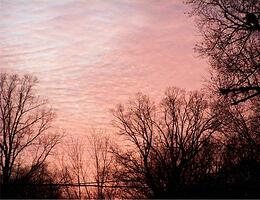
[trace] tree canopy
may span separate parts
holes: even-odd
[[[196,49],[204,56],[208,57],[212,71],[212,81],[221,94],[226,95],[232,100],[233,104],[238,104],[254,97],[260,94],[260,87],[259,83],[260,75],[260,27],[259,23],[260,13],[260,0],[188,0],[187,3],[191,5],[192,8],[191,15],[195,16],[197,21],[199,30],[203,38],[202,42],[198,44]]]

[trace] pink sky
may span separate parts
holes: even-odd
[[[171,86],[181,87],[191,90],[200,88],[206,71],[206,63],[194,53],[193,48],[199,38],[193,20],[183,13],[187,11],[181,0],[64,0],[59,1],[47,0],[34,1],[26,0],[1,0],[0,5],[0,71],[9,70],[21,73],[32,73],[38,77],[40,82],[39,87],[40,93],[48,98],[51,104],[57,112],[56,126],[65,128],[69,132],[84,134],[91,127],[105,127],[111,122],[111,116],[108,110],[118,103],[125,101],[137,92],[142,91],[156,97],[163,94],[166,87]]]

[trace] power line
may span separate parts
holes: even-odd
[[[28,183],[24,183],[18,184],[20,183],[15,184],[11,184],[11,185],[16,186],[23,186],[42,187],[95,187],[112,188],[141,188],[145,189],[147,188],[146,186],[142,186],[126,185],[106,185],[106,183],[118,183],[115,181],[107,181],[102,185],[98,184],[97,182],[93,182],[77,183],[38,183],[32,184]],[[125,183],[128,182],[130,181],[125,181]]]

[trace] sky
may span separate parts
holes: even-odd
[[[9,71],[21,74],[29,73],[37,76],[39,81],[38,93],[47,98],[57,115],[55,126],[65,129],[70,134],[87,134],[88,130],[92,128],[110,129],[112,116],[109,110],[119,103],[124,102],[138,92],[144,92],[155,98],[162,96],[166,88],[172,86],[193,90],[201,88],[207,69],[207,63],[196,54],[193,48],[200,38],[192,18],[185,14],[188,10],[187,6],[180,0],[63,0],[59,1],[47,0],[0,0],[0,72]]]

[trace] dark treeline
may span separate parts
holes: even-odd
[[[166,198],[260,198],[260,193],[258,188],[260,184],[260,159],[259,155],[260,139],[260,110],[259,65],[260,57],[259,30],[260,2],[256,0],[243,1],[239,0],[228,1],[216,0],[188,0],[187,4],[192,8],[191,15],[196,17],[199,29],[203,37],[203,42],[196,47],[197,51],[209,59],[212,75],[211,80],[203,90],[199,91],[187,92],[177,88],[168,88],[159,102],[155,102],[147,95],[139,93],[126,104],[118,105],[111,112],[115,129],[115,133],[108,135],[98,132],[87,138],[87,145],[83,140],[73,141],[68,144],[64,142],[62,134],[54,133],[51,127],[55,115],[45,99],[38,96],[35,88],[37,81],[34,77],[28,75],[22,76],[4,73],[0,74],[0,188],[1,198],[55,198],[100,199],[129,198],[133,199]],[[63,148],[59,147],[59,143],[63,143]],[[57,155],[62,151],[62,156]]]
[[[67,155],[66,159],[49,167],[50,162],[47,158],[55,154],[55,147],[61,139],[59,135],[46,132],[49,128],[50,118],[50,110],[46,109],[46,104],[32,104],[39,101],[38,97],[30,94],[29,90],[32,78],[28,75],[20,78],[16,75],[1,74],[1,108],[1,197],[6,198],[96,198],[100,199],[111,198],[244,198],[259,197],[259,178],[260,172],[259,153],[259,105],[257,100],[234,106],[225,98],[220,97],[210,98],[202,92],[188,92],[175,88],[169,88],[159,103],[153,102],[147,95],[139,94],[125,105],[119,105],[112,111],[117,134],[124,141],[119,145],[118,141],[111,142],[110,137],[97,133],[89,138],[88,148],[91,150],[86,154],[85,147],[78,141],[66,146],[63,153]],[[32,100],[27,105],[27,97]],[[27,93],[21,92],[21,88]],[[91,156],[92,160],[86,158]]]
[[[258,105],[247,105],[248,110],[242,107],[231,107],[227,105],[225,101],[210,102],[204,95],[197,92],[187,94],[177,89],[169,89],[159,105],[153,104],[147,96],[141,95],[127,106],[119,106],[114,112],[119,132],[123,136],[129,141],[131,147],[119,150],[115,148],[114,152],[118,167],[113,177],[119,180],[127,180],[128,185],[135,186],[134,190],[124,189],[121,194],[124,194],[123,198],[233,198],[242,198],[259,197],[259,193],[258,189],[259,183],[259,124]]]

